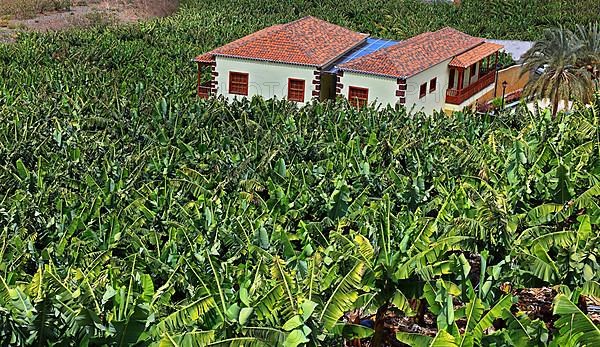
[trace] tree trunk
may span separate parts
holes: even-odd
[[[558,84],[556,84],[554,92],[552,108],[552,119],[555,120],[557,116],[559,99],[558,88]]]
[[[373,337],[371,341],[371,347],[384,347],[385,331],[385,316],[389,307],[389,303],[386,303],[377,310]]]

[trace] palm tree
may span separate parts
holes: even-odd
[[[589,71],[581,67],[580,53],[584,45],[570,30],[559,28],[555,29],[547,29],[544,33],[544,39],[535,43],[531,49],[524,56],[524,62],[522,74],[530,73],[530,79],[524,90],[524,96],[550,99],[552,103],[552,117],[556,118],[559,101],[563,100],[566,104],[571,98],[580,100],[585,103],[590,100],[593,85]]]
[[[578,55],[580,60],[580,66],[585,67],[592,75],[597,83],[600,78],[600,24],[597,22],[586,25],[577,25],[577,29],[575,32],[576,37],[582,44],[581,50]]]

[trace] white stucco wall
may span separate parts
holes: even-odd
[[[407,79],[407,83],[406,100],[405,105],[408,110],[421,111],[427,113],[431,113],[435,110],[442,110],[445,104],[446,92],[449,82],[449,69],[448,65],[451,59],[445,61],[419,73]],[[425,97],[419,99],[419,89],[422,83],[427,83],[427,92]],[[433,92],[429,92],[429,83],[432,78],[437,78],[437,89]]]
[[[240,98],[245,97],[237,94],[229,94],[229,72],[237,72],[248,73],[248,99],[255,95],[260,95],[267,99],[276,97],[280,99],[287,98],[287,89],[288,79],[292,78],[305,80],[305,92],[304,101],[307,102],[312,99],[312,92],[315,88],[312,82],[314,78],[314,74],[315,68],[306,66],[267,62],[216,56],[216,71],[218,75],[215,79],[217,82],[217,95],[223,95],[229,99]]]
[[[435,110],[439,111],[443,109],[445,104],[446,92],[449,81],[449,70],[448,65],[451,59],[449,59],[407,79],[406,101],[405,105],[408,110],[421,111],[427,113],[431,113]],[[381,104],[394,106],[400,99],[395,95],[398,88],[397,78],[382,77],[371,75],[348,72],[344,72],[341,82],[343,84],[342,95],[347,98],[350,85],[369,89],[369,103],[376,101]],[[419,88],[422,83],[427,83],[427,92],[425,98],[419,98]],[[437,78],[437,89],[433,92],[429,92],[429,83],[432,78]]]
[[[343,86],[341,93],[345,98],[348,98],[349,92],[349,87],[353,87],[368,88],[368,103],[376,102],[376,105],[380,104],[384,106],[388,105],[395,106],[399,99],[396,95],[396,91],[398,90],[397,79],[395,78],[385,77],[349,72],[345,71],[341,79]]]

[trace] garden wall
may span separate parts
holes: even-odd
[[[521,91],[525,86],[530,78],[528,74],[521,76],[522,65],[514,65],[498,72],[498,76],[496,90],[493,90],[486,94],[478,100],[478,104],[484,104],[492,100],[496,97],[502,97],[502,85],[503,81],[507,82],[506,92],[505,90],[506,95]]]

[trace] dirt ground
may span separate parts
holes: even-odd
[[[95,25],[133,22],[150,18],[167,16],[176,11],[179,5],[179,0],[76,0],[62,5],[29,7],[25,8],[23,0],[0,0],[0,42],[11,42],[15,37],[18,31],[29,30],[44,32],[45,31],[62,30],[75,27],[86,27]],[[52,0],[55,5],[57,0]]]

